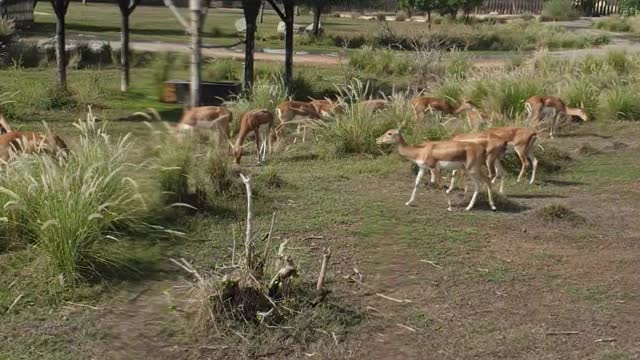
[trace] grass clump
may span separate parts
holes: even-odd
[[[593,25],[594,28],[601,29],[616,32],[628,32],[632,29],[630,24],[625,19],[618,16],[612,16],[596,21]]]
[[[546,222],[564,222],[576,224],[583,223],[586,221],[583,217],[564,205],[556,203],[546,205],[542,208],[536,211],[536,216],[542,220]]]
[[[3,215],[8,219],[12,219],[26,237],[45,254],[53,274],[61,276],[67,285],[75,285],[95,274],[95,263],[109,262],[108,255],[95,251],[99,244],[112,241],[123,235],[125,230],[144,227],[145,201],[138,191],[136,182],[128,175],[130,166],[125,158],[131,151],[132,144],[128,135],[114,141],[109,137],[104,128],[98,128],[93,117],[89,114],[86,121],[77,123],[80,134],[77,148],[62,161],[45,156],[25,156],[20,158],[1,175],[0,188],[4,202]]]
[[[216,59],[214,60],[210,60],[205,67],[203,72],[205,80],[212,81],[235,81],[239,80],[240,76],[241,65],[231,59]]]
[[[599,102],[600,112],[600,117],[603,119],[618,120],[640,120],[640,97],[637,86],[623,86],[610,89],[602,94]]]
[[[407,57],[398,54],[391,49],[375,50],[371,47],[367,46],[351,54],[349,63],[352,68],[367,73],[379,75],[404,75],[409,73],[413,68],[411,59]]]

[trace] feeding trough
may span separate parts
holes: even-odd
[[[221,105],[225,101],[230,100],[241,93],[242,89],[242,84],[237,82],[201,82],[201,98],[200,103],[204,106],[216,106]],[[177,103],[185,105],[189,105],[190,82],[182,80],[169,80],[164,82],[162,95],[160,101],[167,103]]]

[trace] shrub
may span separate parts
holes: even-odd
[[[575,107],[584,107],[591,117],[598,111],[598,97],[600,90],[596,87],[593,84],[588,78],[581,77],[579,78],[568,82],[560,92],[560,97],[566,101],[567,105]]]
[[[190,168],[193,145],[191,141],[185,135],[184,140],[178,143],[168,132],[157,132],[155,138],[162,140],[157,148],[159,174],[158,178],[161,191],[163,195],[163,200],[165,204],[184,203],[189,203],[189,185],[188,172]]]
[[[231,59],[215,59],[209,61],[203,71],[205,79],[211,81],[236,81],[240,79],[241,65],[233,60]]]
[[[404,13],[404,12],[401,12],[397,13],[395,20],[399,22],[403,22],[407,20],[408,18],[407,14]]]
[[[463,52],[459,51],[454,52],[448,56],[446,63],[446,75],[450,76],[462,78],[466,77],[468,71],[472,69],[472,65],[467,54]]]
[[[616,32],[627,32],[631,31],[631,25],[624,19],[618,16],[611,16],[597,21],[593,24],[594,28],[603,29]]]
[[[384,14],[376,14],[375,16],[377,21],[383,22],[386,21],[386,15]]]
[[[0,21],[0,44],[7,45],[11,39],[15,32],[15,23],[13,19],[9,19],[1,16]]]
[[[365,47],[351,54],[349,64],[353,69],[369,73],[379,75],[404,75],[408,73],[412,70],[412,62],[410,58],[398,54],[391,49],[375,50],[370,47]]]
[[[7,47],[5,56],[2,60],[3,66],[11,66],[27,68],[34,68],[40,66],[43,60],[44,55],[38,46],[36,42],[21,41],[12,43]]]
[[[634,63],[630,60],[625,51],[618,51],[612,50],[607,53],[606,59],[606,63],[610,66],[620,75],[625,75],[629,73],[633,69]]]
[[[640,120],[640,94],[637,87],[633,86],[625,86],[623,87],[617,87],[603,93],[599,102],[600,106],[600,115],[603,119],[620,120]]]
[[[550,0],[545,2],[542,13],[543,17],[550,19],[554,21],[567,20],[573,20],[578,19],[580,15],[576,8],[575,8],[570,0]]]
[[[162,96],[163,87],[163,83],[169,79],[171,74],[171,70],[175,63],[175,54],[169,53],[162,53],[155,56],[153,62],[151,63],[152,81],[153,86],[157,89],[158,96]]]
[[[559,221],[572,223],[577,224],[584,223],[585,221],[584,217],[583,217],[572,210],[561,204],[554,203],[546,205],[542,208],[536,211],[536,215],[543,220],[549,222],[557,222]]]
[[[513,117],[524,112],[525,108],[524,103],[529,97],[544,93],[544,88],[539,79],[533,78],[528,73],[513,73],[495,80],[491,80],[487,87],[487,97],[483,100],[484,109],[494,113],[499,113],[509,117]]]
[[[618,2],[618,6],[620,10],[623,15],[632,16],[637,15],[640,10],[640,1],[638,0],[619,0]]]
[[[26,235],[46,256],[54,274],[62,276],[66,284],[73,285],[85,279],[95,271],[93,264],[97,261],[109,260],[97,258],[96,246],[101,242],[113,241],[125,229],[142,228],[146,209],[142,196],[138,193],[136,184],[128,175],[130,165],[126,158],[131,151],[132,144],[128,135],[113,142],[103,129],[96,127],[95,120],[89,113],[86,122],[79,122],[77,126],[81,134],[78,140],[79,146],[63,161],[58,161],[46,156],[25,156],[20,158],[0,176],[0,192],[6,201],[2,210],[8,218],[21,221],[18,225],[23,228]]]

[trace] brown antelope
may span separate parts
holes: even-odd
[[[427,111],[438,111],[447,115],[455,115],[464,111],[477,111],[477,107],[467,100],[463,101],[460,106],[456,108],[447,101],[448,100],[431,97],[417,97],[412,100],[411,103],[415,111],[416,118],[419,120],[423,120],[424,116]]]
[[[568,107],[563,100],[554,96],[533,96],[525,101],[525,108],[528,113],[528,119],[534,123],[532,124],[538,126],[547,115],[551,118],[550,127],[550,138],[553,138],[559,127],[561,121],[574,116],[581,118],[584,122],[588,121],[589,117],[586,111],[582,108],[576,108]]]
[[[218,138],[218,142],[220,146],[228,146],[230,139],[230,124],[232,120],[232,113],[224,107],[216,106],[204,106],[190,109],[185,111],[177,127],[178,130],[183,131],[189,131],[193,132],[199,129],[206,129],[216,131]]]
[[[537,139],[537,132],[531,129],[515,127],[506,127],[502,128],[493,128],[486,131],[486,133],[497,136],[507,141],[508,146],[507,151],[515,151],[517,154],[521,162],[521,170],[517,179],[519,183],[529,167],[532,165],[532,174],[530,184],[534,183],[537,170],[538,161],[534,154],[534,146]]]
[[[359,104],[360,104],[367,109],[372,112],[382,111],[383,110],[387,107],[388,103],[388,101],[383,99],[370,99],[372,100],[367,100],[359,102]]]
[[[246,138],[252,131],[255,136],[258,155],[258,164],[262,163],[266,157],[267,147],[271,152],[272,140],[272,130],[274,123],[274,116],[272,112],[266,109],[260,109],[246,113],[241,120],[239,133],[234,146],[234,153],[235,163],[239,165],[242,155],[243,144]],[[261,131],[265,137],[265,141],[263,144],[261,137]]]
[[[496,209],[493,199],[490,179],[482,171],[482,167],[486,160],[485,150],[482,146],[472,142],[451,141],[429,142],[417,147],[408,145],[397,129],[391,129],[377,139],[377,144],[391,144],[396,145],[400,155],[415,163],[419,168],[412,194],[406,205],[410,205],[414,201],[417,189],[426,169],[430,170],[435,179],[435,184],[440,185],[442,179],[440,173],[440,169],[449,170],[464,169],[474,184],[474,193],[470,202],[466,208],[467,212],[472,209],[475,204],[481,183],[486,184],[490,206],[492,210]],[[448,210],[452,211],[449,195],[445,191],[445,196],[448,203]]]
[[[312,100],[310,103],[314,108],[318,114],[325,116],[340,112],[343,110],[340,101],[333,101],[329,99],[325,98],[326,99]]]
[[[297,133],[300,133],[300,125],[299,121],[310,120],[317,120],[321,118],[320,114],[318,113],[313,105],[309,103],[300,101],[282,101],[276,108],[276,114],[280,123],[276,129],[276,134],[279,139],[284,138],[282,133],[288,124],[296,121],[298,122]],[[303,142],[306,135],[306,130],[303,136]]]
[[[0,134],[12,132],[12,130],[6,119],[4,115],[3,109],[0,106]]]
[[[504,180],[506,173],[500,161],[503,158],[508,146],[508,142],[502,138],[490,133],[471,133],[469,134],[460,134],[455,136],[450,140],[455,141],[463,141],[472,142],[482,146],[485,150],[486,158],[486,164],[492,183],[499,177],[500,179],[500,187],[499,192],[504,193]],[[454,170],[452,174],[450,186],[447,192],[451,192],[453,190],[455,183],[457,170]],[[460,176],[464,179],[464,170],[460,169]]]
[[[0,135],[0,161],[7,163],[12,157],[12,155],[18,152],[28,154],[40,153],[42,152],[50,155],[67,154],[69,150],[65,142],[59,136],[37,132],[15,131]]]

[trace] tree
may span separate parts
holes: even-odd
[[[415,8],[418,10],[423,11],[427,13],[427,20],[429,29],[431,29],[432,22],[431,19],[432,12],[438,9],[439,4],[439,0],[415,0],[416,2]]]
[[[191,17],[188,24],[173,4],[172,0],[165,0],[165,4],[173,13],[177,20],[191,36],[191,71],[190,94],[190,105],[192,108],[200,105],[201,83],[201,55],[202,39],[201,34],[204,23],[210,4],[210,0],[190,0],[189,6]]]
[[[130,80],[129,57],[129,17],[141,0],[117,0],[121,15],[121,81],[121,92],[127,92],[128,90]]]
[[[245,43],[244,81],[244,90],[251,93],[254,77],[254,61],[255,39],[255,35],[257,28],[257,19],[261,6],[263,7],[263,0],[242,0],[246,26]]]
[[[57,73],[57,86],[61,89],[66,89],[67,82],[66,69],[67,64],[65,46],[65,19],[70,0],[50,0],[53,9],[56,17],[56,51]]]
[[[458,11],[461,5],[461,1],[459,0],[438,0],[438,10],[439,12],[442,16],[449,15],[455,20],[457,16]]]
[[[484,0],[460,0],[460,7],[462,8],[464,16],[465,21],[469,21],[469,17],[471,12],[477,7],[482,5],[483,1]]]
[[[418,3],[422,1],[420,0],[399,0],[398,3],[398,7],[406,11],[408,18],[412,17],[413,12],[416,10]]]
[[[291,96],[293,92],[293,46],[294,34],[293,34],[295,10],[296,0],[282,0],[284,11],[280,9],[274,0],[267,0],[278,15],[285,24],[285,70],[284,81],[288,96]]]

